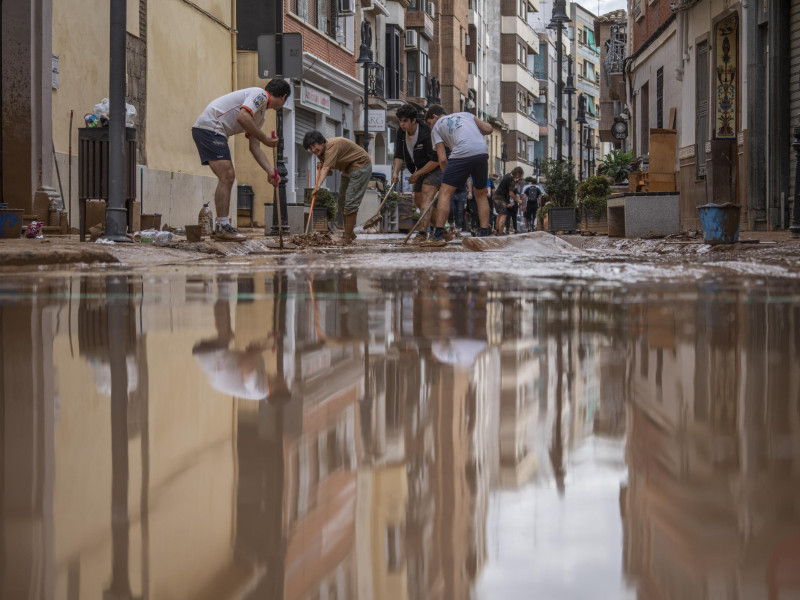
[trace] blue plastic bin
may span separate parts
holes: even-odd
[[[736,243],[738,239],[740,221],[741,207],[730,203],[718,204],[710,203],[697,207],[704,234],[705,242],[711,244],[725,244]]]

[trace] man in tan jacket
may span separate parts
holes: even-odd
[[[318,158],[322,164],[318,172],[312,194],[318,191],[332,169],[341,171],[341,182],[337,200],[339,210],[342,215],[344,226],[343,243],[347,245],[352,243],[356,236],[353,232],[358,212],[372,174],[372,163],[366,151],[347,138],[337,137],[327,139],[318,131],[311,131],[304,136],[303,147]]]

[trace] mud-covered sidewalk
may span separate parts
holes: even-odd
[[[178,234],[167,246],[139,242],[108,244],[79,241],[77,235],[48,237],[40,239],[0,239],[0,270],[22,271],[54,265],[72,265],[76,268],[100,264],[136,267],[190,264],[200,261],[236,257],[243,259],[256,258],[261,264],[270,257],[279,258],[294,255],[346,256],[353,257],[361,253],[396,253],[404,255],[403,262],[411,258],[407,254],[425,254],[428,263],[437,253],[470,252],[461,242],[465,238],[452,240],[445,248],[428,249],[403,243],[405,236],[397,234],[372,234],[357,230],[358,237],[353,245],[344,247],[337,243],[338,235],[314,234],[310,237],[287,236],[281,251],[277,237],[265,237],[261,229],[245,230],[248,239],[243,243],[218,242],[207,238],[200,242],[190,242]],[[556,254],[563,251],[565,244],[559,246],[557,241],[568,242],[572,247],[583,250],[588,260],[624,261],[628,259],[646,260],[657,263],[691,263],[729,260],[780,266],[800,273],[800,240],[792,238],[789,232],[743,233],[741,243],[713,246],[703,243],[702,235],[695,232],[655,239],[626,239],[601,236],[561,235],[555,236],[538,232],[533,234],[492,237],[487,247],[482,249],[490,252],[529,253],[533,259],[539,254]]]

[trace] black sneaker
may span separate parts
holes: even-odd
[[[438,237],[434,232],[429,240],[420,244],[423,247],[441,247],[446,245],[447,241],[444,235]]]

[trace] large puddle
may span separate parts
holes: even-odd
[[[672,284],[628,285],[558,281],[557,264],[548,283],[503,274],[435,273],[395,271],[280,269],[240,275],[231,263],[223,271],[4,278],[0,281],[0,499],[0,597],[10,599],[155,599],[415,600],[799,598],[800,581],[800,289],[790,280],[725,280],[700,276]]]

